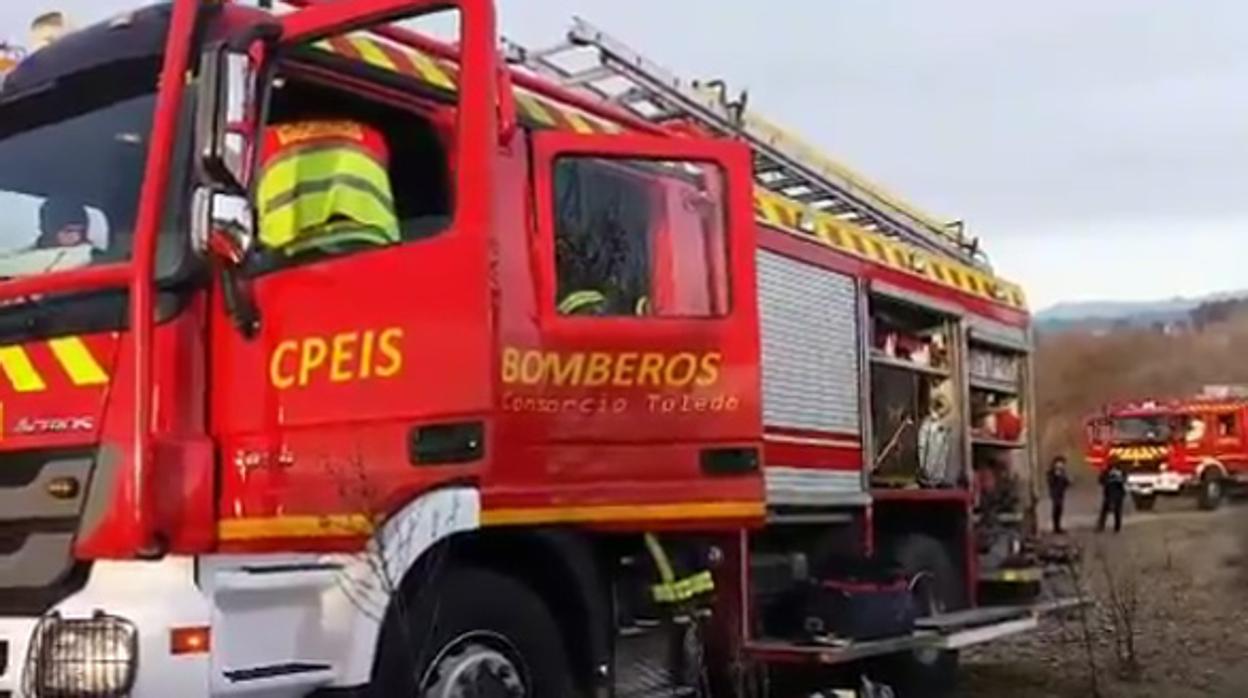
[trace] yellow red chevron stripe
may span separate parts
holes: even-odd
[[[1165,456],[1169,453],[1169,447],[1157,445],[1143,445],[1139,446],[1124,446],[1112,447],[1109,452],[1110,456],[1116,459],[1134,461],[1156,460]]]
[[[0,382],[0,390],[5,384],[16,393],[35,393],[49,390],[49,369],[56,370],[70,384],[77,387],[89,387],[107,384],[110,378],[106,369],[92,352],[87,343],[79,337],[71,336],[52,339],[42,343],[53,361],[44,361],[42,367],[32,357],[32,350],[35,344],[0,346],[0,372],[5,377]]]
[[[351,59],[358,60],[380,69],[410,77],[440,89],[452,92],[457,89],[458,70],[454,63],[435,58],[421,51],[366,34],[354,34],[324,40],[314,45],[318,49]],[[622,130],[619,126],[527,91],[517,87],[516,100],[518,112],[525,121],[536,127],[573,131],[581,133],[616,133]]]
[[[109,376],[90,351],[85,343],[81,338],[72,336],[53,339],[48,342],[51,351],[74,385],[79,386],[86,386],[106,384],[109,380]]]
[[[845,253],[996,303],[1025,310],[1026,301],[1021,288],[981,270],[924,252],[913,246],[893,240],[760,187],[755,193],[756,215],[761,223],[805,236]],[[365,34],[358,34],[321,41],[316,48],[413,78],[437,88],[452,91],[456,90],[457,67],[451,62],[438,59],[418,50]],[[532,127],[564,130],[582,133],[617,133],[623,130],[620,126],[522,89],[516,88],[516,105],[521,118]]]
[[[755,206],[757,219],[766,225],[810,237],[831,248],[991,301],[1022,309],[1026,307],[1025,297],[1020,287],[974,268],[933,255],[908,244],[884,237],[828,213],[822,212],[767,190],[755,190]]]

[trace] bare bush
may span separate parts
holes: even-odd
[[[415,553],[426,549],[446,531],[454,529],[458,511],[443,513],[422,508],[409,513],[405,526],[387,518],[392,513],[386,491],[364,465],[362,457],[356,456],[342,461],[326,460],[324,468],[334,485],[339,502],[339,511],[350,512],[342,521],[329,520],[327,525],[339,527],[345,537],[361,537],[365,539],[358,551],[337,556],[343,563],[337,581],[339,589],[359,612],[377,623],[392,622],[401,634],[401,642],[412,666],[420,666],[430,658],[422,653],[432,651],[426,638],[412,635],[412,628],[422,625],[432,634],[436,617],[423,619],[423,623],[412,623],[412,609],[421,602],[423,594],[437,594],[437,581],[446,563],[444,551],[440,548],[428,562],[427,577],[416,585],[406,584],[405,573],[413,562]]]
[[[1142,679],[1142,669],[1139,657],[1139,636],[1141,625],[1140,571],[1129,556],[1111,556],[1102,545],[1096,545],[1096,558],[1104,586],[1103,595],[1103,608],[1108,617],[1108,629],[1114,652],[1115,668],[1120,679],[1133,682]]]
[[[1099,678],[1099,666],[1097,654],[1097,637],[1093,622],[1096,606],[1095,597],[1091,594],[1083,568],[1083,554],[1080,548],[1066,557],[1062,567],[1065,585],[1069,587],[1068,591],[1074,598],[1077,605],[1074,610],[1076,639],[1073,645],[1078,648],[1078,656],[1086,671],[1087,689],[1089,698],[1102,698],[1103,694]],[[1058,617],[1066,631],[1065,616]]]

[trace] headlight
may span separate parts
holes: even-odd
[[[128,695],[133,685],[137,661],[137,631],[130,621],[113,616],[98,614],[91,619],[63,619],[55,615],[44,620],[36,630],[24,677],[25,692],[38,698],[111,698]]]

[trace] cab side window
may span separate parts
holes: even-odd
[[[277,81],[260,147],[256,191],[259,245],[273,267],[374,249],[433,236],[450,225],[452,210],[446,133],[428,116],[308,80],[286,75]]]
[[[696,163],[567,156],[555,160],[554,175],[556,306],[561,315],[600,316],[711,317],[725,315],[729,300],[722,173],[717,167]]]
[[[1237,422],[1235,413],[1218,414],[1217,421],[1217,432],[1219,438],[1234,438],[1238,436]]]

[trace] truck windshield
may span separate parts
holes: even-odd
[[[1168,440],[1171,434],[1171,424],[1168,418],[1159,416],[1117,418],[1113,422],[1113,441],[1118,442],[1163,441]]]
[[[126,260],[130,258],[136,216],[155,104],[154,86],[148,70],[118,69],[95,71],[89,76],[68,76],[26,95],[19,94],[0,103],[0,278],[13,278]]]

